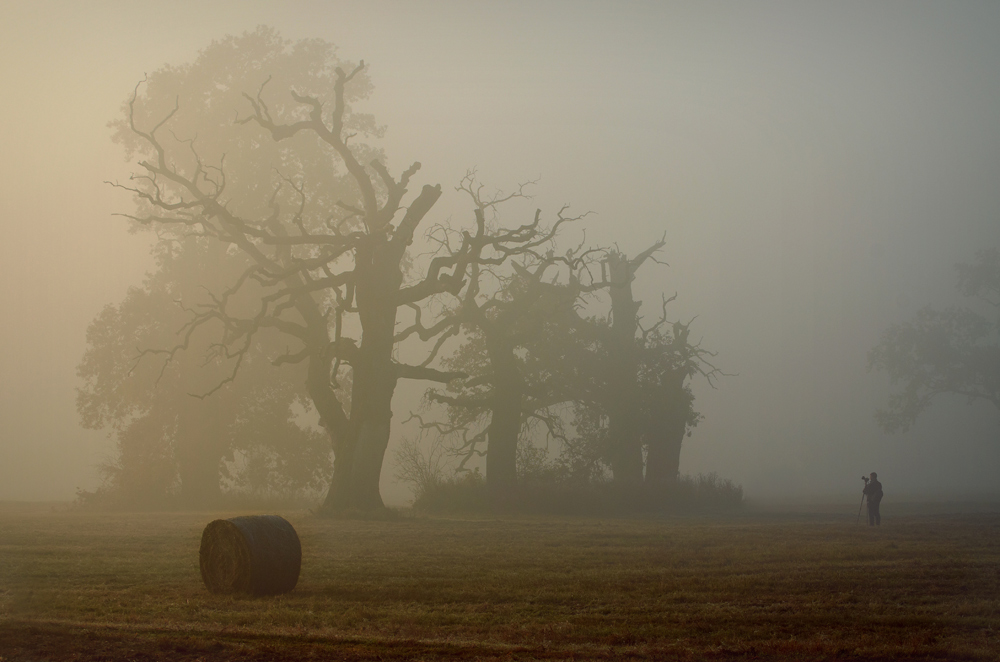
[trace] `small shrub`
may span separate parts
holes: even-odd
[[[415,439],[404,439],[395,453],[397,479],[412,486],[414,494],[413,509],[435,514],[510,512],[552,515],[625,515],[645,513],[683,514],[736,509],[743,505],[743,488],[728,479],[721,478],[715,473],[679,476],[676,480],[654,487],[645,487],[638,493],[623,494],[610,480],[606,472],[570,472],[565,463],[548,461],[546,450],[524,443],[518,447],[518,484],[515,492],[496,498],[488,492],[485,476],[477,469],[445,478],[446,450],[439,439],[425,448]]]
[[[423,485],[413,504],[415,510],[434,513],[485,513],[491,510],[484,477],[478,468],[450,478],[438,478]]]
[[[652,510],[719,510],[740,508],[743,504],[743,488],[729,479],[723,479],[714,472],[708,474],[688,475],[680,476],[676,481],[648,491],[644,495],[645,505]]]
[[[432,489],[444,480],[444,450],[439,439],[426,451],[421,447],[419,439],[404,438],[394,453],[396,467],[395,478],[403,483],[409,484],[413,490],[415,500],[420,500],[425,492]]]

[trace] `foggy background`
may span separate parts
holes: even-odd
[[[320,37],[339,45],[341,57],[366,60],[376,91],[363,107],[389,128],[383,144],[394,172],[418,159],[423,165],[414,185],[440,183],[446,192],[431,216],[465,220],[469,205],[452,189],[470,166],[487,185],[503,187],[538,177],[534,204],[552,213],[567,201],[575,212],[591,211],[587,240],[635,254],[667,232],[662,265],[643,266],[635,289],[656,316],[661,291],[680,294],[671,315],[688,321],[724,371],[740,375],[721,380],[716,391],[698,382],[695,407],[706,416],[682,450],[681,472],[715,472],[742,484],[749,499],[828,499],[858,495],[861,474],[878,470],[890,503],[897,498],[964,498],[997,495],[1000,470],[1000,415],[990,406],[943,398],[906,434],[887,436],[876,427],[872,412],[886,400],[887,379],[866,372],[866,354],[888,323],[905,320],[925,304],[944,305],[955,298],[953,263],[971,260],[975,249],[1000,245],[1000,5],[993,3],[651,3],[301,2],[123,3],[31,2],[0,6],[0,480],[0,499],[68,499],[97,483],[96,463],[113,448],[105,435],[79,427],[74,401],[87,324],[105,304],[118,302],[152,265],[145,235],[133,235],[111,213],[130,210],[131,200],[101,182],[126,178],[130,170],[106,127],[144,72],[190,61],[212,40],[269,24],[289,39]],[[390,486],[391,445],[382,490],[388,504],[404,502],[406,491]]]

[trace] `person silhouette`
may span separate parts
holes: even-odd
[[[873,471],[870,475],[870,481],[867,481],[863,491],[868,503],[868,520],[869,526],[880,526],[880,517],[879,506],[883,496],[883,491],[881,483],[877,479],[877,473]]]

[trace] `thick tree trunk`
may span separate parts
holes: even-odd
[[[649,440],[646,462],[645,485],[648,489],[657,489],[670,484],[677,480],[679,473],[679,465],[682,443],[686,433],[686,423],[683,418],[671,420],[655,432],[655,437]]]
[[[609,378],[610,389],[608,410],[609,422],[610,460],[615,487],[627,494],[636,493],[641,489],[643,478],[642,444],[638,427],[638,404],[636,374],[638,357],[636,352],[635,337],[637,326],[637,314],[640,304],[634,300],[632,292],[633,266],[624,254],[612,253],[608,260],[611,285],[609,289],[612,307],[611,347],[612,372]]]
[[[358,369],[355,374],[352,392],[352,408],[349,426],[340,434],[331,431],[334,450],[334,469],[328,494],[321,508],[321,512],[329,515],[350,510],[369,512],[384,509],[384,504],[380,496],[379,483],[384,456],[389,440],[391,412],[390,404],[395,384],[395,375],[387,377],[384,369],[380,379],[376,378],[374,384],[369,383],[371,377]],[[388,369],[394,368],[390,362]]]
[[[330,515],[347,508],[350,502],[351,473],[356,439],[349,434],[344,424],[335,424],[339,417],[343,417],[342,406],[329,383],[329,364],[320,376],[313,376],[313,362],[310,367],[309,391],[314,404],[320,414],[321,423],[327,431],[331,439],[334,457],[333,471],[327,495],[320,509],[320,513]],[[322,377],[324,371],[328,376]],[[316,383],[321,380],[325,383]]]
[[[378,243],[370,253],[358,250],[357,299],[363,334],[352,392],[351,426],[356,432],[357,437],[351,481],[351,507],[366,511],[385,509],[379,490],[381,469],[390,434],[391,402],[397,380],[396,368],[392,356],[397,308],[396,299],[402,279],[400,258],[388,243]]]
[[[677,480],[679,472],[679,465],[681,449],[692,414],[692,395],[683,385],[689,374],[686,370],[673,370],[660,375],[660,396],[657,402],[657,411],[652,413],[655,426],[647,432],[647,450],[645,484],[648,489],[656,490]]]
[[[394,230],[384,231],[393,214],[384,215],[372,208],[368,220],[371,233],[354,251],[355,267],[353,274],[355,304],[360,320],[362,333],[360,346],[349,361],[352,369],[351,411],[349,417],[338,416],[339,424],[335,428],[335,469],[330,491],[321,511],[327,514],[348,510],[357,510],[369,513],[385,509],[379,487],[382,466],[390,435],[391,402],[399,375],[393,356],[396,318],[403,279],[402,260],[415,228],[441,194],[440,187],[424,186],[420,195],[412,202]]]
[[[351,412],[348,421],[335,440],[335,469],[330,491],[322,509],[326,513],[348,510],[370,512],[384,509],[379,488],[381,470],[390,435],[391,403],[398,376],[392,356],[399,289],[402,281],[401,250],[383,237],[372,236],[370,245],[358,249],[356,256],[356,297],[362,330],[362,340],[356,356],[351,362],[352,374]]]
[[[356,294],[362,329],[362,340],[356,356],[351,360],[352,378],[350,414],[346,416],[331,384],[332,361],[325,321],[310,300],[297,307],[317,336],[309,342],[314,349],[310,357],[308,384],[311,397],[332,440],[334,452],[334,469],[328,493],[319,512],[329,515],[350,510],[369,512],[385,509],[378,488],[382,465],[389,438],[392,399],[397,379],[396,369],[392,356],[397,305],[396,298],[402,278],[399,262],[402,256],[383,240],[373,237],[371,246],[357,253]]]
[[[351,506],[365,512],[377,511],[385,508],[380,493],[380,476],[385,453],[387,449],[390,431],[390,422],[386,416],[385,420],[376,419],[363,422],[359,434],[354,459],[351,486]]]
[[[486,465],[487,488],[494,505],[501,507],[509,503],[516,490],[517,480],[516,457],[521,425],[523,381],[513,347],[502,343],[497,343],[488,350],[494,375],[494,390],[492,400],[491,418],[488,430]]]
[[[395,366],[391,359],[391,343],[385,352],[372,351],[372,341],[366,347],[363,341],[361,355],[354,369],[349,423],[338,433],[336,429],[329,426],[334,448],[334,470],[328,494],[320,511],[329,514],[348,510],[373,511],[384,509],[379,487],[382,466],[390,435],[391,402],[396,382]],[[366,334],[367,338],[373,340],[373,334]]]
[[[320,418],[320,422],[330,437],[334,456],[334,466],[326,498],[320,508],[320,513],[329,515],[347,508],[350,501],[351,476],[356,438],[352,435],[348,424],[349,420],[334,388],[332,377],[333,363],[326,318],[320,312],[315,300],[309,295],[298,298],[296,308],[304,319],[309,335],[304,341],[310,350],[306,382],[308,392]]]
[[[384,509],[379,487],[382,466],[390,435],[391,401],[395,385],[394,365],[390,362],[377,374],[372,375],[370,371],[356,370],[352,391],[352,410],[349,424],[342,434],[331,433],[334,443],[334,470],[328,493],[320,512],[329,515],[350,510],[370,512]],[[365,365],[364,361],[359,361],[359,365]]]
[[[350,494],[351,474],[353,463],[353,452],[355,444],[347,443],[347,439],[334,437],[332,441],[334,452],[334,465],[330,484],[326,498],[320,508],[320,513],[330,515],[347,508],[350,502]]]

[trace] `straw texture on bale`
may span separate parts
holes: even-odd
[[[281,516],[244,516],[210,522],[203,531],[200,549],[200,568],[203,581],[210,592],[220,594],[240,593],[254,595],[274,595],[291,591],[297,583],[301,565],[301,546],[298,536],[291,524]]]

